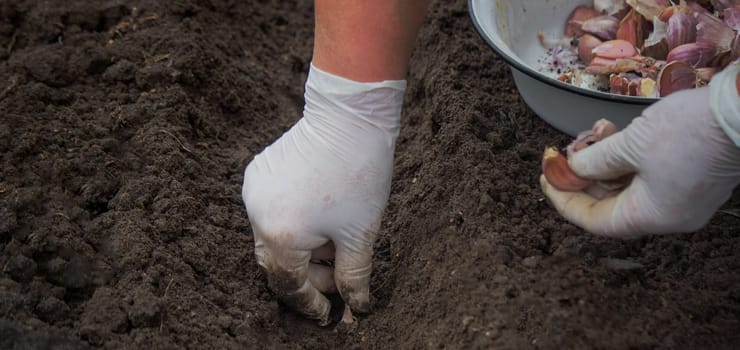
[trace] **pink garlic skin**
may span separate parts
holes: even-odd
[[[724,23],[729,27],[736,31],[740,31],[740,5],[734,7],[725,9],[723,12],[724,19]]]
[[[591,18],[583,22],[581,28],[582,31],[593,35],[602,40],[612,40],[616,38],[616,34],[619,26],[619,21],[616,17],[610,16],[596,16],[598,17]]]
[[[667,26],[666,35],[669,50],[671,50],[678,46],[689,43],[692,43],[696,41],[697,32],[696,28],[697,20],[693,15],[684,12],[678,11],[669,18]]]
[[[707,67],[708,65],[716,55],[716,50],[713,46],[703,43],[687,43],[676,47],[669,52],[666,59],[668,62],[679,61],[684,62],[694,67]]]

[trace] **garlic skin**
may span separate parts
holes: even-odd
[[[616,38],[617,30],[619,26],[619,21],[616,17],[610,16],[598,16],[589,19],[583,22],[581,28],[583,32],[591,34],[603,40],[612,40]]]
[[[736,31],[740,31],[740,5],[734,7],[725,9],[723,12],[724,23],[729,27]]]
[[[668,0],[626,0],[627,4],[633,8],[644,17],[649,20],[658,15],[670,4]]]
[[[667,22],[666,37],[669,50],[672,50],[676,47],[684,44],[696,42],[697,32],[697,20],[693,15],[680,11],[678,11],[671,16]]]
[[[647,30],[646,25],[646,21],[640,14],[633,10],[630,10],[627,14],[621,21],[616,35],[616,39],[626,40],[636,47],[642,47],[644,43],[645,33]]]
[[[737,35],[736,31],[729,27],[721,20],[717,17],[711,15],[700,13],[694,13],[697,23],[696,27],[697,31],[696,36],[696,42],[703,43],[714,46],[716,49],[718,54],[731,51],[735,38]]]
[[[593,8],[585,5],[579,5],[571,12],[566,22],[564,31],[564,35],[568,37],[577,37],[584,34],[581,28],[583,22],[591,18],[595,17],[600,16],[600,13]]]
[[[579,191],[589,187],[592,183],[592,181],[582,178],[575,174],[570,168],[568,164],[568,160],[556,149],[553,147],[548,147],[544,152],[542,162],[542,171],[545,177],[550,184],[557,189],[563,191]]]
[[[587,64],[591,63],[593,56],[592,52],[594,48],[602,43],[602,41],[594,36],[589,34],[585,34],[579,39],[578,46],[578,54],[580,59]]]
[[[617,14],[626,9],[627,9],[627,5],[625,0],[594,0],[594,9],[600,13],[603,14],[618,17]]]
[[[674,92],[681,90],[694,88],[696,85],[696,72],[692,66],[680,61],[675,61],[667,64],[661,71],[658,77],[658,88],[660,96],[663,97],[667,96]]]
[[[708,44],[695,42],[696,43],[690,43],[677,46],[669,52],[666,59],[668,62],[679,61],[686,63],[694,67],[707,67],[715,56],[716,54],[716,49],[712,46]]]

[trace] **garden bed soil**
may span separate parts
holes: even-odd
[[[253,256],[253,238],[240,195],[244,167],[252,157],[284,132],[300,117],[304,84],[312,50],[313,10],[311,1],[176,0],[88,1],[2,0],[0,10],[0,349],[152,348],[385,349],[409,348],[606,349],[734,348],[740,341],[740,242],[739,195],[734,196],[701,232],[624,241],[593,237],[558,217],[539,190],[540,156],[546,145],[565,144],[569,138],[540,121],[519,98],[507,67],[477,35],[469,18],[465,1],[435,2],[431,7],[414,54],[396,154],[392,192],[376,248],[372,290],[374,312],[351,327],[319,327],[278,304]]]

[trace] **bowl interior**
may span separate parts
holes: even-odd
[[[547,50],[541,44],[537,35],[539,31],[544,32],[546,37],[556,39],[562,37],[565,23],[570,13],[576,6],[584,4],[593,5],[593,0],[540,0],[536,1],[518,0],[469,0],[471,13],[480,33],[507,62],[522,72],[548,84],[580,94],[602,99],[626,103],[651,104],[658,99],[652,98],[619,95],[593,90],[584,89],[556,80],[557,72],[544,72],[541,61],[547,57]]]

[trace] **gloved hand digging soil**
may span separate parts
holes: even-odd
[[[306,84],[304,114],[297,124],[250,162],[244,174],[243,197],[254,233],[257,262],[267,271],[270,288],[289,306],[324,325],[330,322],[330,302],[323,293],[340,293],[346,304],[342,322],[353,322],[351,311],[370,312],[369,286],[374,245],[389,194],[395,144],[399,130],[401,110],[406,84],[405,77],[413,45],[423,18],[427,1],[386,0],[375,2],[345,2],[317,0],[316,5],[316,36],[313,61]],[[320,264],[320,260],[334,260],[333,266]]]

